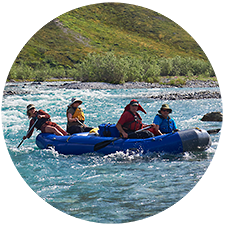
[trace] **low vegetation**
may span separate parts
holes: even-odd
[[[162,81],[165,76],[176,77],[170,82],[179,83],[184,82],[187,77],[190,78],[194,76],[199,79],[210,78],[215,76],[214,72],[206,56],[200,47],[187,32],[172,21],[160,14],[145,8],[127,4],[115,3],[103,3],[101,4],[91,5],[73,10],[62,15],[50,22],[36,33],[28,42],[21,51],[14,63],[9,74],[8,79],[42,81],[53,78],[58,79],[68,78],[81,81],[98,81],[114,83],[121,83],[129,81],[134,81],[157,82]]]

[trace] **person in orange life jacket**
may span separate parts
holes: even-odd
[[[138,132],[135,133],[135,130],[136,131],[143,128],[149,126],[144,124],[143,125],[141,116],[136,112],[140,110],[146,114],[145,110],[143,109],[137,100],[134,99],[126,106],[124,111],[116,125],[117,128],[124,138],[138,138],[143,139],[141,138],[146,138],[154,136],[149,130],[145,130]]]
[[[50,117],[51,116],[42,110],[37,111],[35,108],[36,107],[32,104],[29,104],[27,107],[27,115],[29,119],[31,118],[29,127],[28,132],[36,120],[37,118],[38,120],[34,127],[27,135],[23,137],[24,140],[31,137],[35,127],[37,130],[41,130],[42,133],[51,133],[56,135],[63,136],[67,135],[67,132],[64,130],[57,124],[53,122],[51,122]]]
[[[170,108],[168,104],[163,104],[161,108],[158,112],[159,114],[156,115],[153,122],[155,124],[154,127],[154,128],[160,135],[169,133],[179,131],[174,120],[168,115],[171,113],[172,113],[172,109]]]
[[[82,109],[78,106],[82,104],[82,101],[78,99],[72,97],[71,102],[68,106],[67,113],[67,132],[71,134],[84,132],[88,132],[94,128],[90,127],[87,127],[84,123],[85,117]]]

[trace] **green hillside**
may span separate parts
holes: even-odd
[[[73,10],[60,16],[49,23],[37,32],[28,42],[21,51],[15,62],[17,64],[24,64],[33,68],[40,67],[44,65],[50,65],[51,67],[62,66],[65,68],[75,67],[76,63],[81,63],[86,58],[87,54],[95,52],[100,54],[112,51],[118,56],[131,56],[136,58],[140,58],[148,56],[164,57],[169,58],[174,57],[178,55],[182,57],[192,57],[199,59],[207,60],[207,58],[202,50],[189,34],[188,34],[180,27],[172,21],[160,14],[145,8],[132,5],[116,3],[103,3],[84,7]]]

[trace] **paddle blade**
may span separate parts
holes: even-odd
[[[114,141],[120,138],[115,138],[111,140],[108,140],[98,143],[94,146],[94,151],[97,151],[107,146]]]
[[[210,134],[214,134],[218,133],[221,129],[217,128],[219,129],[212,129],[207,131],[209,135]]]

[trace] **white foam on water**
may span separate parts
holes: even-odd
[[[155,186],[154,190],[158,192],[157,185],[164,182],[169,181],[172,185],[174,174],[177,175],[176,179],[180,181],[181,190],[177,194],[171,193],[175,197],[183,197],[183,190],[193,186],[193,177],[197,175],[188,171],[191,179],[187,180],[183,177],[188,170],[196,166],[191,162],[200,163],[198,174],[196,178],[201,178],[204,170],[200,166],[207,167],[214,153],[214,149],[210,149],[205,152],[198,154],[189,152],[182,155],[154,154],[143,155],[142,150],[138,151],[127,150],[126,152],[119,151],[105,156],[97,153],[87,154],[76,156],[59,154],[53,147],[41,150],[36,147],[35,142],[35,137],[40,132],[35,130],[33,136],[29,139],[25,140],[19,149],[16,148],[28,130],[29,122],[26,113],[26,106],[31,103],[35,105],[37,109],[42,109],[50,114],[52,121],[57,123],[64,128],[66,127],[66,111],[72,97],[80,98],[84,103],[80,106],[83,110],[86,118],[85,125],[96,127],[102,123],[116,123],[121,115],[125,106],[129,103],[131,99],[138,99],[142,106],[147,111],[147,115],[140,113],[144,123],[151,123],[164,101],[159,100],[155,101],[148,99],[148,95],[159,94],[163,91],[159,89],[109,90],[90,90],[68,89],[50,88],[44,85],[38,86],[30,86],[25,89],[32,93],[25,95],[4,96],[2,104],[2,114],[3,128],[8,149],[15,160],[15,164],[19,171],[23,172],[29,185],[45,200],[51,200],[51,203],[57,203],[59,199],[63,202],[70,200],[66,193],[62,192],[68,188],[59,185],[73,184],[78,186],[77,194],[80,195],[85,189],[88,181],[88,188],[92,189],[97,183],[114,188],[111,181],[119,182],[121,185],[120,189],[124,192],[124,181],[131,182],[130,188],[132,192],[126,197],[132,197],[137,198],[139,189],[136,186],[137,182],[143,181],[143,184],[148,184],[150,176],[151,186]],[[204,101],[187,102],[183,101],[165,101],[170,105],[173,110],[172,116],[180,129],[185,129],[202,125],[212,126],[209,122],[205,124],[200,121],[202,110],[208,102]],[[156,201],[160,199],[168,201],[166,196],[161,195],[153,198]],[[218,102],[215,106],[210,103],[208,109],[214,110],[215,107],[222,108]],[[213,148],[217,145],[218,135],[213,135]],[[76,200],[76,195],[72,191],[69,195],[71,199]],[[144,192],[142,203],[147,199]],[[165,186],[166,193],[171,186]],[[42,186],[48,188],[47,190],[42,190]],[[114,190],[119,190],[117,185]],[[96,204],[91,201],[91,206]],[[189,167],[181,167],[184,164]],[[185,182],[185,188],[181,186]],[[102,200],[101,204],[106,204]],[[179,167],[179,173],[176,167]],[[113,203],[117,205],[118,201]],[[150,204],[147,208],[151,208]],[[68,212],[67,208],[64,212]],[[89,215],[85,211],[84,214]]]

